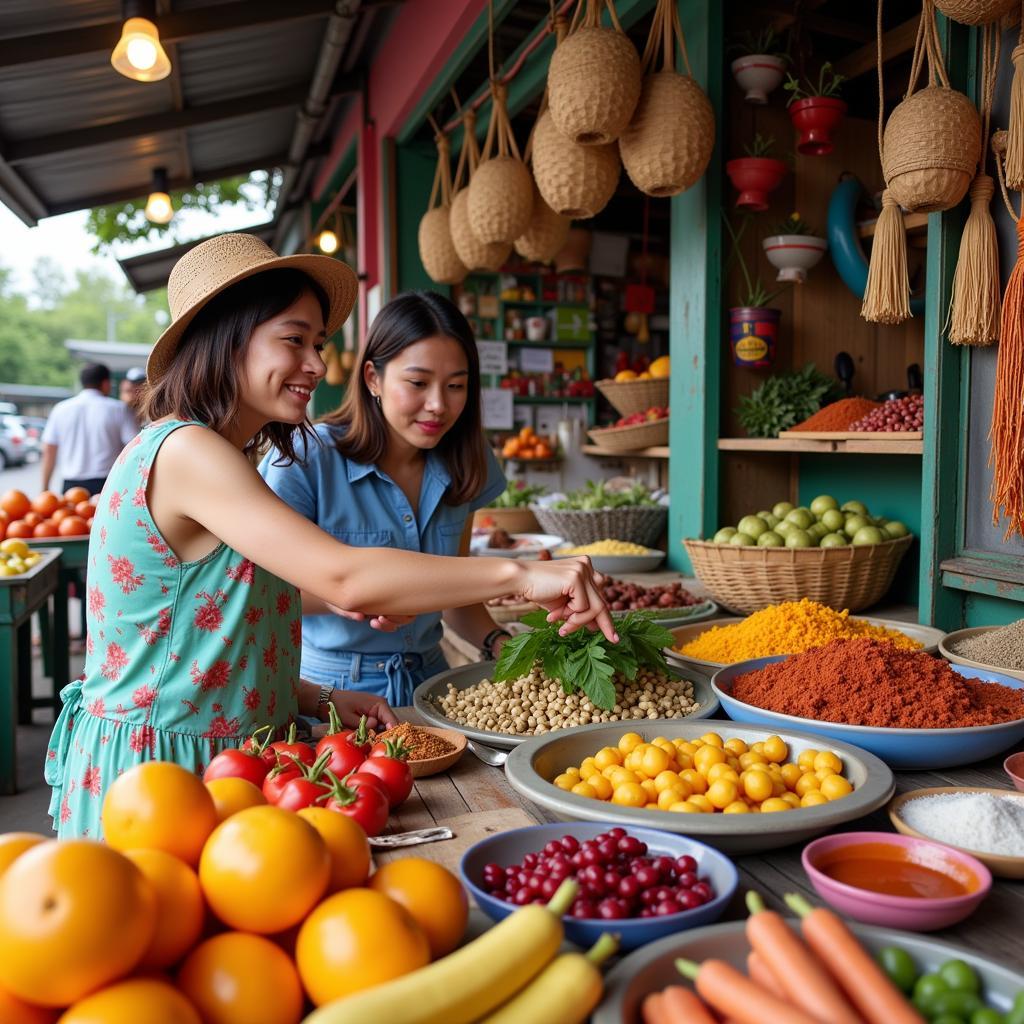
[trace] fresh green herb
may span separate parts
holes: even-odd
[[[766,55],[775,56],[788,61],[789,57],[785,51],[786,47],[781,46],[781,38],[772,26],[767,26],[758,31],[749,29],[745,30],[740,34],[739,39],[728,47],[728,52],[746,55]]]
[[[813,227],[803,220],[798,212],[793,212],[784,220],[778,223],[770,234],[777,235],[797,235],[818,236],[817,232]]]
[[[613,644],[599,631],[578,630],[564,637],[559,635],[560,622],[547,623],[547,612],[542,610],[525,616],[522,621],[532,630],[509,639],[504,645],[494,673],[495,681],[515,680],[529,673],[538,662],[548,678],[558,681],[567,695],[581,689],[595,707],[610,711],[615,705],[614,674],[619,673],[630,681],[642,667],[667,674],[668,669],[662,650],[673,642],[672,634],[656,622],[649,613],[631,612],[615,624],[620,643]]]
[[[589,481],[583,488],[567,494],[565,498],[554,503],[552,507],[558,510],[586,510],[609,509],[634,506],[650,507],[657,504],[646,487],[641,482],[624,489],[609,489],[604,481]]]
[[[822,406],[842,396],[840,385],[835,380],[820,373],[811,362],[798,371],[774,375],[768,378],[749,395],[741,398],[736,413],[748,435],[752,437],[775,437],[780,432],[806,419]]]
[[[523,481],[509,483],[505,491],[492,501],[489,507],[494,508],[519,508],[526,507],[537,497],[546,493],[546,487],[539,485],[528,485]]]
[[[775,139],[771,136],[764,136],[759,133],[756,133],[751,143],[744,145],[744,150],[749,158],[760,158],[769,156],[775,144]]]
[[[817,84],[805,76],[801,79],[791,74],[787,75],[787,80],[782,88],[790,94],[787,106],[800,99],[810,98],[814,96],[833,97],[839,93],[842,83],[846,80],[844,76],[835,72],[830,62],[826,62],[821,67]]]
[[[739,266],[743,277],[744,287],[739,298],[738,307],[765,308],[783,289],[777,289],[770,292],[765,288],[758,274],[752,275],[747,266],[741,244],[744,235],[751,220],[750,215],[745,215],[742,219],[740,227],[737,232],[723,209],[723,220],[732,241],[732,246],[725,269],[727,275],[734,260]],[[760,253],[760,247],[758,247],[755,261]]]

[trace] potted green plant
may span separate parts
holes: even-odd
[[[770,263],[779,270],[775,281],[801,284],[806,281],[807,272],[820,261],[828,246],[827,240],[811,228],[800,216],[799,212],[795,212],[775,227],[773,234],[762,240],[762,247]]]
[[[732,73],[737,83],[744,92],[744,99],[751,104],[763,105],[767,103],[768,95],[781,84],[786,71],[787,57],[778,51],[779,36],[770,26],[758,32],[744,31],[740,43],[731,48],[743,54],[731,62]]]
[[[769,156],[774,146],[774,139],[757,133],[750,144],[743,147],[748,156],[731,160],[726,163],[726,171],[735,188],[740,192],[734,206],[753,212],[762,212],[768,209],[768,194],[781,183],[788,169],[787,163]]]
[[[761,370],[774,364],[781,310],[770,307],[771,301],[780,293],[781,289],[770,292],[764,286],[757,272],[751,273],[741,248],[741,242],[751,218],[745,217],[737,232],[727,217],[722,218],[733,243],[726,270],[736,261],[743,277],[743,285],[738,304],[729,309],[730,323],[730,343],[734,365]]]
[[[803,155],[822,156],[832,153],[833,145],[831,134],[847,111],[847,104],[837,96],[845,77],[833,70],[831,63],[826,62],[821,68],[816,82],[806,77],[799,78],[789,74],[783,89],[790,94],[787,105],[792,122],[799,133],[797,151]]]

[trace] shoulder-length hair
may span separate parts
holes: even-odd
[[[150,421],[166,416],[197,421],[220,433],[229,426],[238,414],[240,381],[245,354],[253,332],[260,325],[283,312],[307,292],[315,297],[326,322],[330,302],[321,287],[303,272],[288,267],[258,273],[226,289],[207,303],[184,331],[172,362],[162,377],[146,389],[143,416]],[[271,445],[279,450],[284,465],[296,460],[295,443],[301,435],[305,444],[315,436],[307,418],[297,430],[293,423],[268,422],[247,444],[243,452],[254,461]]]
[[[398,295],[381,309],[370,328],[340,409],[322,418],[322,422],[345,429],[334,444],[344,457],[363,464],[379,463],[386,455],[388,440],[387,425],[381,410],[373,399],[363,377],[363,368],[369,361],[381,377],[391,360],[408,347],[426,339],[439,336],[454,340],[465,353],[468,371],[466,404],[459,417],[435,449],[443,460],[452,481],[444,500],[449,505],[464,504],[481,492],[486,482],[488,469],[486,444],[481,424],[479,358],[472,330],[464,315],[445,297],[430,291],[414,291]]]

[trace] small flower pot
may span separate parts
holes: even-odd
[[[806,281],[807,271],[818,263],[827,249],[827,239],[809,235],[780,235],[765,238],[762,243],[765,254],[770,263],[779,270],[776,281],[802,284]]]
[[[753,212],[763,212],[769,208],[768,194],[780,185],[788,169],[785,163],[776,159],[760,157],[747,157],[727,161],[726,171],[735,188],[740,192],[735,203],[735,207]]]
[[[777,309],[758,307],[738,307],[730,309],[730,341],[734,365],[755,369],[773,366],[781,311]]]
[[[830,154],[833,149],[831,134],[846,112],[847,104],[842,100],[832,97],[814,96],[792,102],[788,109],[793,125],[800,134],[797,149],[802,155],[823,156]]]
[[[763,105],[767,103],[768,95],[780,85],[785,73],[786,63],[781,57],[764,54],[749,54],[732,61],[731,70],[737,83],[745,92],[744,99],[751,104]]]

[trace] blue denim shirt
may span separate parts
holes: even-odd
[[[314,428],[323,444],[309,443],[304,460],[287,466],[272,465],[278,453],[270,452],[258,468],[271,489],[294,509],[345,544],[364,547],[389,547],[437,555],[456,555],[467,518],[478,508],[485,506],[504,490],[507,482],[494,456],[488,452],[488,477],[483,489],[475,499],[458,507],[442,503],[451,479],[439,455],[428,453],[416,514],[401,488],[374,465],[359,464],[341,456],[334,444],[339,429],[320,423]],[[445,608],[443,579],[438,580],[438,612],[419,615],[414,621],[390,634],[371,629],[367,623],[354,622],[335,615],[303,616],[303,645],[325,653],[355,652],[374,655],[423,654],[435,647],[441,638],[441,611]],[[296,452],[304,454],[301,442]]]

